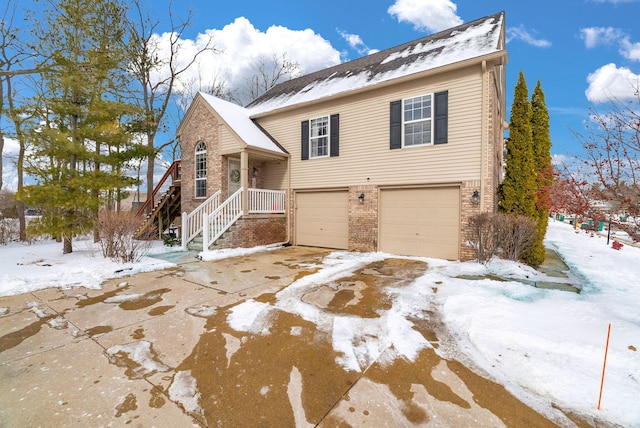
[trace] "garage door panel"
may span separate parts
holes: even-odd
[[[381,190],[380,205],[380,250],[386,252],[407,255],[424,256],[451,259],[459,259],[459,220],[460,212],[459,187],[443,187],[441,188],[387,189]]]
[[[298,245],[305,245],[332,248],[348,249],[348,195],[346,191],[332,191],[330,192],[308,192],[296,194],[296,240]]]

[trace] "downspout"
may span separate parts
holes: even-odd
[[[487,128],[487,120],[491,120],[488,114],[487,109],[487,65],[486,60],[482,60],[482,104],[481,139],[481,159],[480,182],[480,212],[484,212],[485,208],[485,202],[486,179],[485,177],[487,165],[488,135]]]
[[[249,173],[248,160],[248,154],[245,148],[242,148],[241,153],[241,182],[242,192],[241,199],[242,215],[246,216],[248,213]]]
[[[291,216],[294,214],[293,209],[294,202],[292,202],[293,198],[291,187],[291,161],[292,157],[288,155],[287,160],[287,182],[288,180],[287,189],[287,194],[289,210],[287,211],[286,224],[287,234],[286,241],[287,244],[291,244]]]

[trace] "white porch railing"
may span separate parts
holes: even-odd
[[[212,213],[217,209],[220,204],[220,196],[221,192],[219,191],[210,197],[194,210],[190,213],[183,212],[182,217],[182,250],[186,252],[188,243],[190,242],[202,232],[205,218],[207,217],[207,213]]]
[[[285,192],[283,191],[268,190],[252,188],[248,190],[248,211],[250,214],[263,213],[277,214],[285,213]]]
[[[203,250],[207,250],[211,244],[217,240],[226,230],[242,216],[242,195],[243,189],[240,188],[209,215],[205,216],[203,227]]]

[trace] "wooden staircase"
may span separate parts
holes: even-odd
[[[141,226],[135,234],[136,239],[162,239],[162,234],[181,214],[181,176],[180,159],[173,162],[162,178],[155,187],[152,193],[138,210],[135,215],[142,218]],[[161,190],[170,177],[172,182],[166,191],[161,193]]]

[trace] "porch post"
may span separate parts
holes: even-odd
[[[181,221],[181,229],[180,233],[181,237],[181,241],[182,251],[186,251],[187,249],[187,239],[188,231],[187,214],[186,212],[182,212]]]
[[[248,155],[244,147],[241,152],[241,186],[243,190],[241,197],[242,199],[242,212],[243,216],[248,214],[248,200],[249,178]]]

